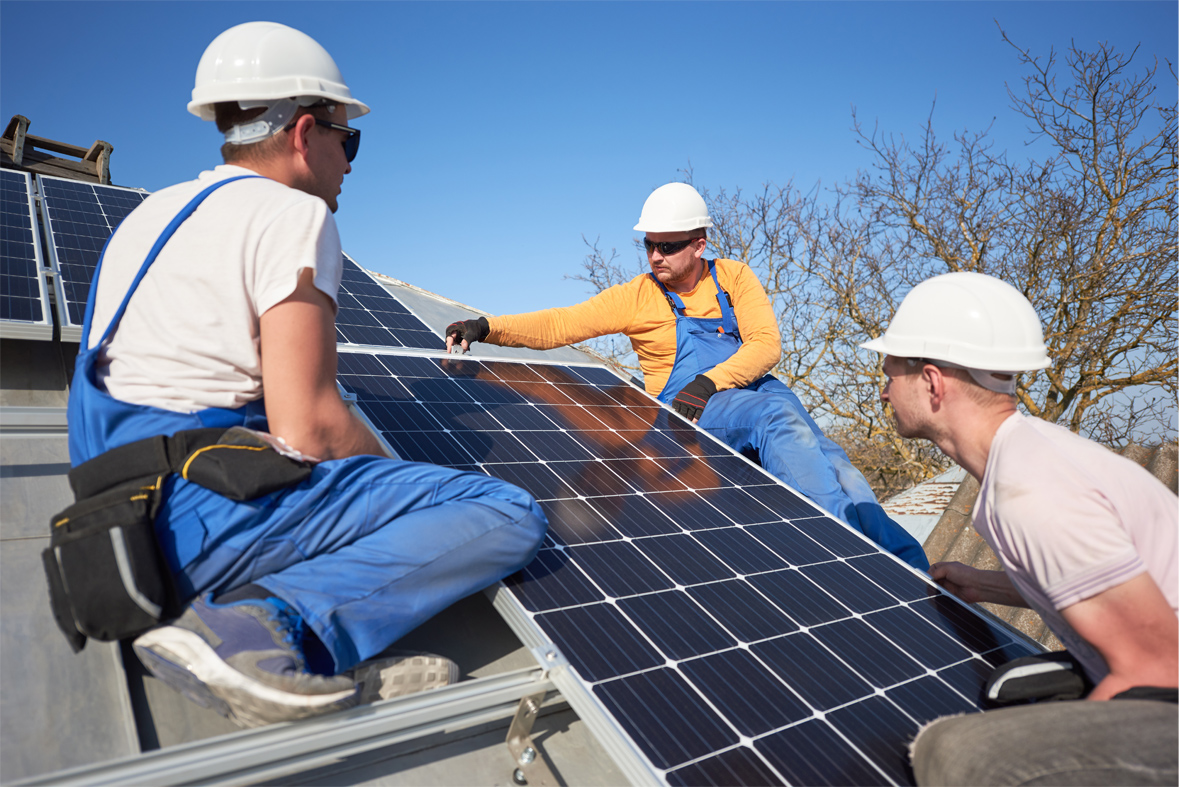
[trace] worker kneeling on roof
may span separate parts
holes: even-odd
[[[924,785],[1131,784],[1176,784],[1179,723],[1175,705],[1179,683],[1179,503],[1169,489],[1135,463],[1058,425],[1016,412],[1016,374],[1049,366],[1038,315],[1029,300],[1008,283],[979,273],[960,272],[934,277],[911,289],[883,336],[861,346],[885,354],[883,369],[889,378],[881,397],[894,408],[901,436],[929,439],[981,482],[972,523],[1001,561],[1004,571],[979,570],[956,562],[934,564],[931,577],[964,600],[1035,608],[1069,652],[1025,658],[1000,667],[989,681],[985,700],[999,704],[1088,696],[1088,702],[1045,701],[938,720],[921,731],[914,742],[912,759],[917,782]],[[1070,661],[1080,662],[1075,680],[1058,668]]]
[[[635,230],[643,232],[651,272],[610,288],[578,305],[523,314],[457,322],[447,327],[447,346],[468,349],[470,342],[549,349],[612,333],[627,334],[639,358],[647,391],[739,452],[757,459],[765,469],[914,567],[925,569],[929,563],[916,540],[885,515],[867,482],[840,447],[823,435],[793,392],[768,372],[781,358],[781,338],[773,308],[758,279],[745,263],[724,259],[706,260],[707,228],[713,226],[703,199],[689,184],[670,183],[654,191],[645,202]]]
[[[133,647],[153,675],[244,725],[295,719],[391,695],[401,686],[433,687],[457,677],[454,665],[438,657],[367,661],[438,611],[528,564],[543,538],[547,521],[529,494],[486,475],[394,460],[342,400],[336,384],[337,357],[334,321],[343,262],[333,214],[361,136],[349,123],[370,110],[353,97],[330,55],[307,35],[278,23],[254,22],[230,28],[212,41],[199,63],[189,111],[216,124],[225,137],[223,166],[151,195],[122,223],[107,245],[92,286],[69,406],[71,461],[107,478],[153,458],[136,452],[140,441],[158,436],[159,453],[179,452],[139,499],[155,494],[155,533],[176,591],[178,619],[139,635]],[[67,571],[61,581],[76,612],[87,606],[77,587],[92,578]],[[277,461],[289,463],[291,486],[262,481]],[[210,427],[229,430],[211,446],[205,438]]]

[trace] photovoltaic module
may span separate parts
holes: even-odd
[[[48,340],[52,338],[53,325],[49,309],[38,230],[35,214],[31,178],[27,173],[0,169],[0,337],[8,338]]]
[[[338,381],[401,458],[489,474],[516,483],[536,496],[551,523],[545,544],[529,567],[506,580],[495,604],[527,645],[551,649],[554,680],[574,708],[635,781],[674,784],[910,784],[907,745],[921,724],[943,715],[978,710],[983,684],[994,666],[1039,648],[982,617],[755,466],[601,367],[341,352]]]
[[[372,276],[361,268],[345,254],[343,272],[338,297],[338,312],[336,318],[337,339],[342,344],[385,346],[441,350],[445,345],[444,341],[413,314]]]
[[[42,175],[37,175],[50,245],[50,259],[57,278],[57,301],[62,341],[79,341],[90,284],[104,245],[122,220],[149,195],[145,191],[88,183]]]

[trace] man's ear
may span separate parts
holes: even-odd
[[[930,363],[924,363],[921,371],[922,381],[930,401],[931,407],[936,408],[945,402],[947,378],[942,369]]]
[[[295,152],[299,154],[301,158],[306,158],[309,153],[309,137],[315,126],[315,117],[309,114],[302,114],[288,131],[289,144]]]

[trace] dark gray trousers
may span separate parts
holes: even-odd
[[[1014,707],[936,720],[921,731],[910,749],[914,771],[918,785],[1176,785],[1179,781],[1179,706],[1171,703],[1145,700],[1086,701],[1082,700]]]

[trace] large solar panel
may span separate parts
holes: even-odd
[[[399,347],[439,350],[445,346],[444,341],[390,293],[373,277],[358,266],[352,259],[345,255],[341,286],[338,295],[339,309],[336,319],[337,339],[342,344]]]
[[[42,175],[38,179],[49,241],[51,263],[56,273],[58,313],[61,325],[62,341],[79,341],[90,284],[103,247],[121,221],[148,196],[145,191],[87,183]]]
[[[551,522],[545,544],[528,568],[506,580],[494,602],[527,645],[535,646],[567,699],[635,782],[679,784],[910,784],[907,745],[921,724],[944,714],[978,710],[982,687],[991,667],[1039,648],[971,610],[851,529],[824,514],[784,485],[603,368],[353,352],[340,354],[338,380],[368,419],[402,458],[486,473],[520,485],[535,495]]]
[[[52,339],[53,325],[50,313],[30,177],[28,173],[0,169],[0,338]]]

